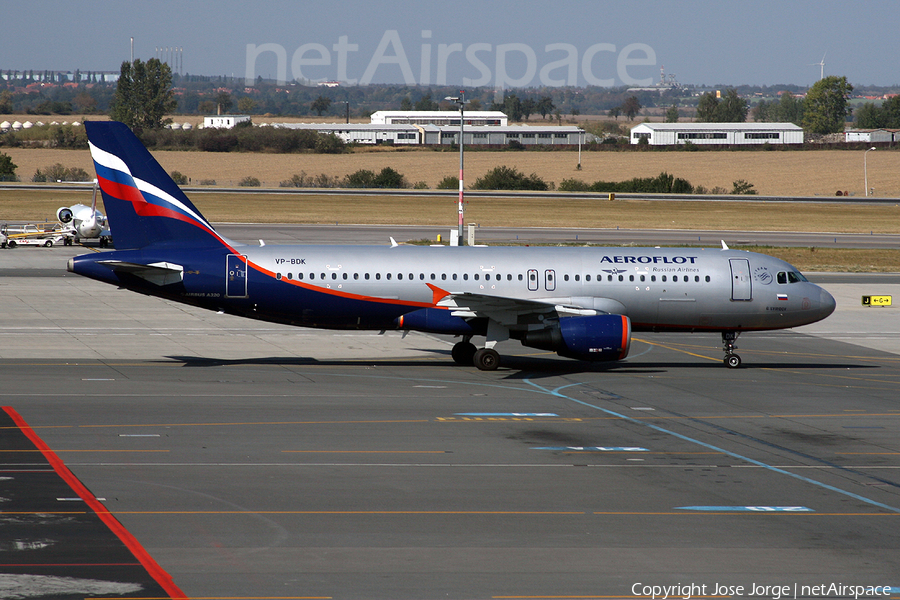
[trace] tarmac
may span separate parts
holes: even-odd
[[[807,274],[837,297],[838,310],[820,323],[793,330],[743,335],[738,341],[743,368],[724,369],[718,334],[637,334],[628,360],[612,364],[584,364],[510,343],[501,345],[504,364],[494,373],[456,366],[449,357],[453,339],[421,334],[305,330],[235,318],[130,293],[65,273],[65,261],[85,248],[0,250],[0,393],[7,408],[0,426],[0,519],[7,533],[0,538],[0,597],[348,598],[353,599],[635,598],[657,596],[851,597],[855,586],[871,587],[868,598],[900,595],[900,437],[900,320],[894,307],[863,307],[862,295],[900,295],[900,274]]]

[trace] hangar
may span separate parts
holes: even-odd
[[[631,144],[639,144],[643,138],[651,145],[673,145],[684,144],[688,142],[699,145],[734,145],[775,144],[802,144],[804,140],[803,128],[791,123],[643,123],[632,128],[630,139]]]
[[[334,134],[348,143],[410,145],[451,145],[458,142],[459,134],[458,118],[456,125],[371,124],[278,123],[272,126],[287,128],[312,130],[324,134]],[[507,146],[512,140],[524,145],[576,145],[596,139],[577,126],[524,125],[516,126],[483,126],[464,128],[464,145],[484,145]]]
[[[370,123],[375,124],[427,125],[446,126],[459,126],[459,111],[376,111],[370,115]],[[473,111],[464,112],[466,126],[508,126],[508,118],[506,114],[500,111]]]

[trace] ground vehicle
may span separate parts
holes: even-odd
[[[58,223],[48,224],[5,225],[0,228],[0,247],[14,248],[19,245],[30,245],[50,247],[57,244],[71,245],[74,236],[68,232]]]

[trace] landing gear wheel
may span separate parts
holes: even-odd
[[[473,360],[474,365],[480,370],[485,371],[492,371],[498,368],[500,361],[499,353],[493,349],[483,348],[478,350],[474,353]]]
[[[451,353],[453,360],[458,364],[468,366],[473,366],[473,358],[477,350],[476,346],[470,342],[466,341],[460,341],[453,346]]]
[[[735,354],[729,354],[724,358],[724,362],[727,367],[732,369],[740,367],[741,363],[741,359],[739,355]]]

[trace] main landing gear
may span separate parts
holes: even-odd
[[[465,337],[464,339],[453,346],[451,353],[453,360],[458,364],[466,366],[475,366],[480,370],[489,371],[496,370],[500,363],[500,357],[498,352],[492,348],[485,348],[477,349],[475,345],[470,342],[471,337]]]
[[[738,368],[741,364],[741,357],[734,352],[736,347],[735,342],[740,332],[729,331],[731,332],[722,332],[723,349],[725,353],[723,361],[728,368]]]

